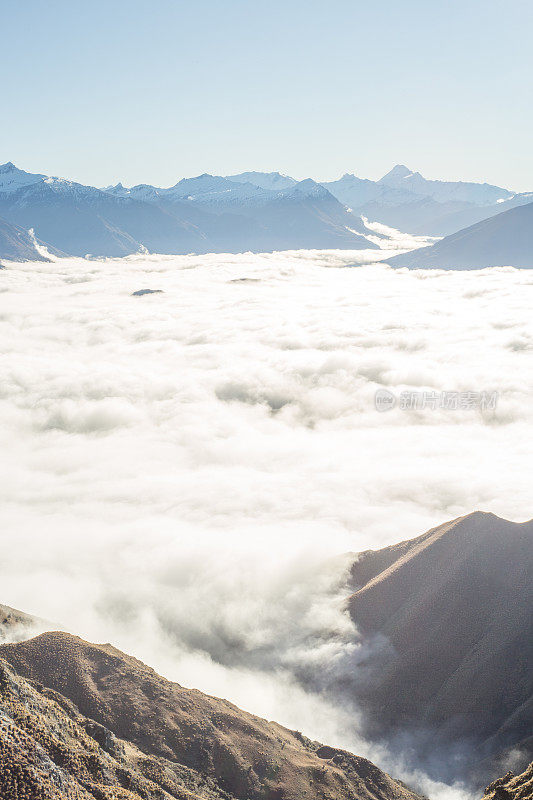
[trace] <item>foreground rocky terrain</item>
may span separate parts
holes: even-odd
[[[65,633],[53,632],[22,642],[0,646],[0,797],[4,800],[62,800],[67,798],[104,800],[222,798],[280,800],[302,798],[351,798],[361,800],[416,800],[417,795],[367,761],[344,751],[311,742],[300,734],[242,711],[229,703],[167,681],[147,666],[108,645],[93,645]]]
[[[511,772],[496,780],[487,787],[483,800],[531,800],[533,797],[533,761],[521,774],[515,775]]]

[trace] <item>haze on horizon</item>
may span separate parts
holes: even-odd
[[[419,0],[385,0],[377,7],[350,0],[273,2],[264,6],[237,0],[225,4],[204,0],[192,4],[177,0],[117,0],[111,5],[101,0],[74,4],[61,0],[45,4],[32,0],[3,9],[4,103],[6,121],[17,119],[17,126],[5,124],[0,129],[0,161],[12,161],[27,170],[68,177],[92,185],[151,183],[167,187],[182,177],[203,173],[228,174],[249,170],[281,171],[297,178],[333,179],[346,172],[376,179],[400,162],[430,178],[485,181],[519,191],[533,189],[533,164],[529,156],[533,114],[532,93],[533,55],[530,47],[533,7],[525,0],[452,1],[439,8]]]

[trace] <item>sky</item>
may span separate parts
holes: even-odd
[[[533,50],[531,46],[533,6],[529,0],[381,0],[378,4],[353,0],[185,0],[2,0],[2,97],[5,116],[0,127],[0,163],[11,160],[23,169],[57,175],[100,186],[115,182],[171,185],[179,178],[207,172],[225,174],[251,169],[281,171],[300,179],[311,176],[323,180],[351,172],[376,179],[400,162],[433,178],[485,180],[517,190],[533,189],[533,161],[531,156]]]

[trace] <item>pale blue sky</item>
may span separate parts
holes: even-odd
[[[376,179],[396,163],[404,163],[431,178],[485,180],[519,190],[533,189],[532,135],[533,131],[533,2],[527,0],[274,0],[48,0],[0,0],[3,117],[0,121],[0,163],[9,160],[28,170],[57,174],[98,185],[115,182],[169,185],[181,177],[206,172],[225,174],[251,169],[276,170],[302,177],[334,178],[347,171]]]

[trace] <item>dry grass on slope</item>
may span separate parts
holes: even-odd
[[[533,761],[524,772],[517,776],[510,772],[493,782],[487,787],[483,800],[533,800]]]
[[[64,633],[47,633],[25,642],[0,647],[0,656],[6,659],[20,675],[47,687],[74,704],[77,710],[132,746],[160,770],[164,768],[184,785],[184,773],[204,781],[206,790],[241,800],[402,800],[416,800],[417,795],[364,759],[343,751],[311,742],[301,735],[242,711],[227,701],[214,698],[167,681],[145,665],[108,645],[93,645]],[[143,761],[137,756],[134,763],[139,770]]]

